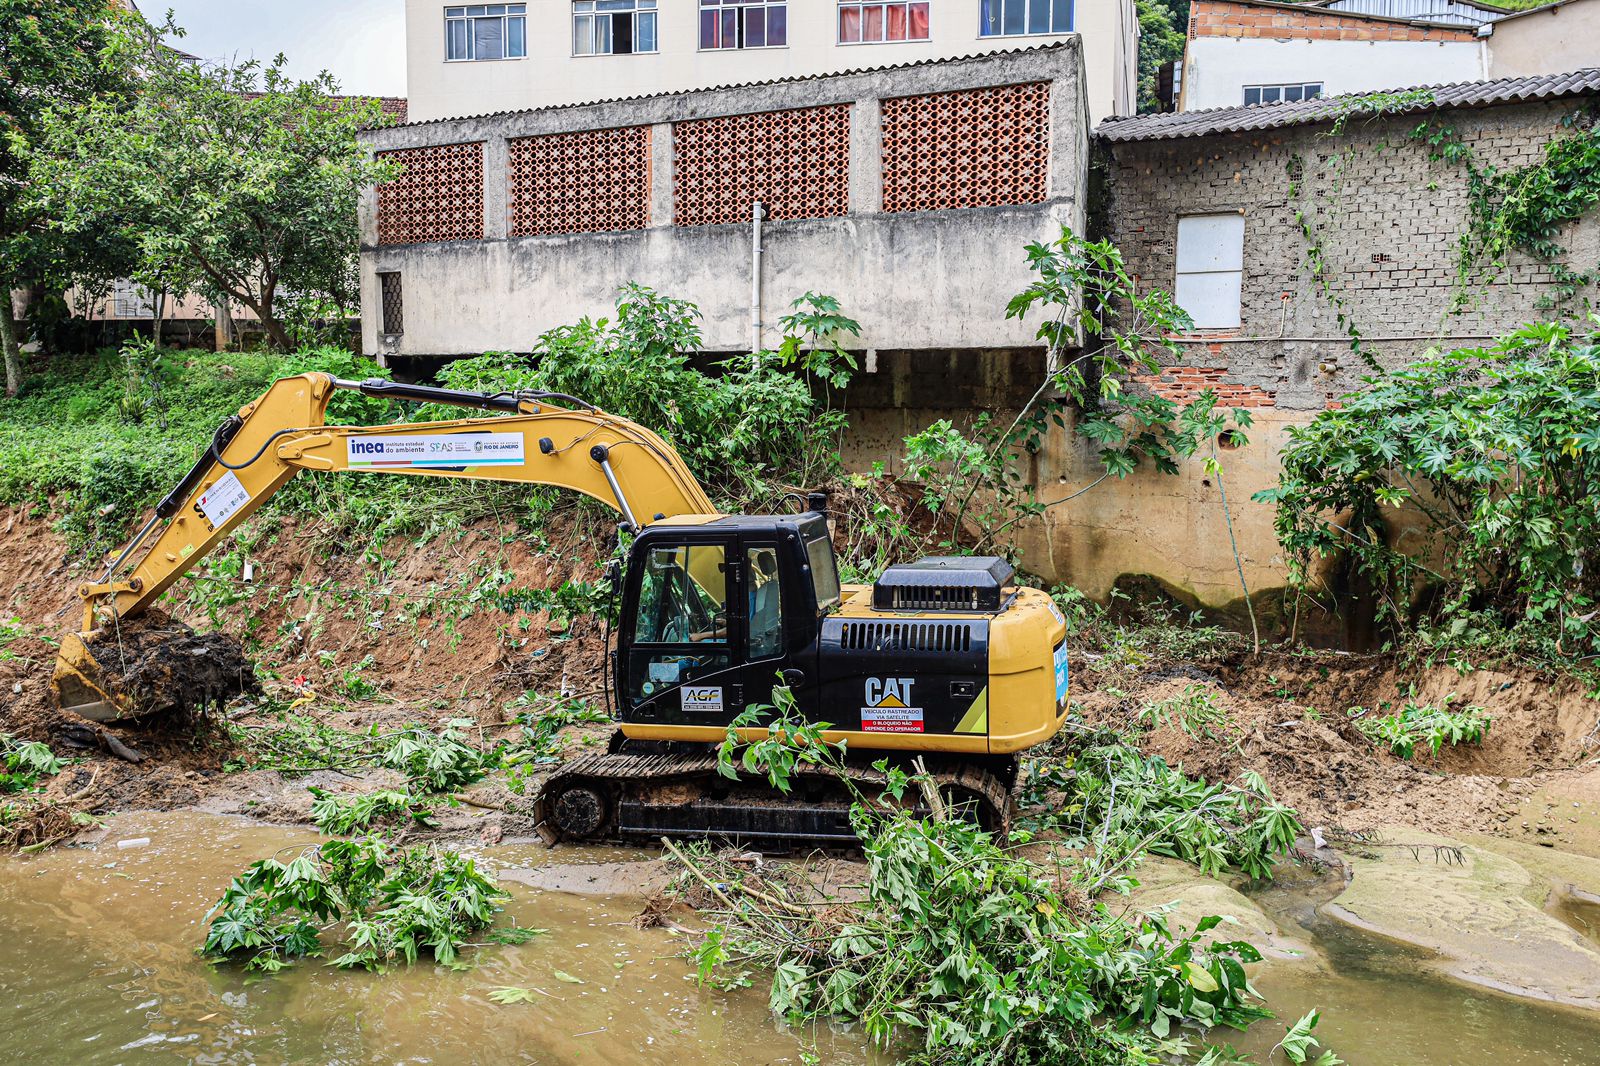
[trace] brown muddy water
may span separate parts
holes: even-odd
[[[280,848],[317,839],[311,832],[192,813],[121,815],[98,844],[0,862],[0,1026],[5,1056],[32,1064],[149,1062],[228,1063],[336,1063],[739,1064],[799,1064],[803,1047],[814,1042],[824,1063],[886,1066],[894,1057],[870,1052],[859,1035],[844,1029],[788,1030],[768,1016],[762,987],[727,993],[698,988],[678,953],[684,942],[664,929],[636,930],[630,922],[641,904],[632,875],[648,868],[616,865],[654,854],[617,848],[548,851],[537,845],[486,848],[482,858],[513,894],[507,918],[550,931],[528,944],[473,949],[461,971],[426,964],[380,976],[332,970],[314,960],[268,978],[210,965],[192,954],[204,931],[203,916],[235,872]],[[1353,1066],[1460,1066],[1466,1064],[1573,1066],[1600,1062],[1600,1020],[1417,976],[1414,956],[1334,923],[1309,920],[1308,937],[1331,963],[1332,972],[1291,962],[1263,964],[1255,978],[1270,1005],[1289,1021],[1315,1006],[1324,1012],[1318,1032]],[[1232,1042],[1263,1061],[1283,1029],[1269,1020]],[[528,1004],[496,1005],[487,994],[500,986],[534,987],[547,992]],[[1261,901],[1279,916],[1310,910],[1284,899]],[[117,840],[149,836],[149,845],[119,850]],[[559,969],[585,982],[574,986],[553,976]]]

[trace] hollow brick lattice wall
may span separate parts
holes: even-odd
[[[478,240],[484,237],[483,142],[471,142],[378,152],[378,158],[401,164],[405,168],[399,178],[378,187],[378,243],[385,246],[441,241]]]
[[[552,134],[511,140],[509,144],[510,235],[514,237],[643,229],[649,222],[651,130],[647,125],[631,127]]]
[[[674,222],[680,226],[747,222],[756,199],[764,203],[767,217],[774,220],[841,217],[848,212],[850,103],[680,122],[674,125]]]
[[[883,210],[889,212],[936,210],[1035,203],[1046,200],[1049,156],[1049,83],[1026,84],[883,100]]]

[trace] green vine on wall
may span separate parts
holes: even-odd
[[[1568,250],[1559,241],[1562,229],[1600,204],[1600,114],[1593,106],[1565,117],[1560,124],[1564,132],[1546,143],[1542,160],[1507,171],[1479,162],[1454,126],[1425,120],[1415,128],[1411,138],[1427,146],[1430,160],[1462,166],[1467,170],[1469,217],[1458,247],[1457,292],[1451,309],[1458,312],[1470,303],[1475,287],[1479,292],[1496,281],[1506,267],[1509,254],[1516,249],[1550,266],[1555,281],[1551,292],[1539,302],[1540,308],[1553,308],[1567,315],[1586,313],[1592,301],[1577,297],[1600,278],[1600,266],[1578,271],[1567,262]]]
[[[1354,319],[1345,296],[1334,284],[1328,266],[1323,230],[1302,200],[1306,184],[1306,160],[1295,152],[1286,165],[1290,200],[1294,207],[1294,219],[1306,245],[1305,266],[1334,313],[1340,330],[1348,337],[1350,350],[1375,372],[1382,373],[1382,365],[1364,348],[1362,331]],[[1432,90],[1420,89],[1395,93],[1381,92],[1339,97],[1329,101],[1332,125],[1321,135],[1330,139],[1343,136],[1351,120],[1359,117],[1374,118],[1427,105],[1434,100]],[[1344,166],[1355,156],[1354,147],[1341,151],[1333,170],[1334,184],[1337,191]]]
[[[1294,219],[1306,244],[1304,263],[1335,314],[1339,328],[1350,338],[1349,348],[1372,370],[1381,372],[1382,368],[1375,358],[1363,348],[1363,334],[1350,313],[1348,304],[1344,296],[1334,285],[1328,270],[1321,228],[1300,202],[1304,187],[1305,161],[1299,153],[1294,153],[1286,166],[1289,179],[1289,197],[1294,206]]]

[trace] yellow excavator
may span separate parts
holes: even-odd
[[[622,605],[614,646],[607,649],[607,692],[618,727],[608,750],[571,760],[550,777],[533,807],[541,832],[549,840],[673,835],[733,837],[759,843],[854,841],[838,776],[803,772],[787,797],[717,774],[715,752],[731,721],[749,707],[771,704],[775,684],[787,686],[804,718],[827,724],[826,739],[846,742],[852,772],[873,779],[872,761],[922,759],[951,800],[966,805],[984,825],[1004,829],[1020,752],[1055,735],[1067,708],[1066,622],[1045,593],[1014,584],[1012,568],[999,558],[934,557],[887,568],[872,586],[840,586],[822,495],[809,497],[803,513],[721,516],[676,451],[652,430],[552,392],[484,393],[373,379],[357,382],[309,372],[283,380],[219,425],[210,445],[98,581],[83,583],[84,631],[63,639],[52,686],[61,707],[102,723],[157,712],[172,691],[129,666],[130,646],[143,669],[182,670],[138,621],[163,592],[302,469],[521,482],[569,488],[614,506],[632,540],[625,564],[609,574]],[[492,412],[490,417],[365,427],[324,425],[324,412],[336,391]],[[203,659],[216,650],[202,645],[179,653]],[[745,730],[746,740],[766,735],[760,724]]]

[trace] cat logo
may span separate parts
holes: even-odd
[[[924,733],[924,716],[922,708],[910,705],[914,678],[867,678],[865,684],[864,705],[861,709],[861,729],[865,732],[904,733]]]

